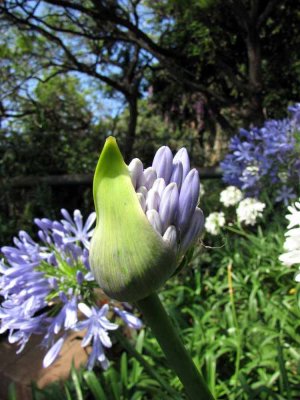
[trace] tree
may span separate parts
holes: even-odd
[[[159,102],[165,96],[167,108],[172,109],[172,99],[198,102],[202,107],[205,120],[219,123],[224,130],[230,128],[228,115],[246,123],[258,123],[266,116],[266,107],[271,108],[275,106],[280,109],[279,102],[283,96],[293,101],[300,93],[295,82],[298,78],[299,66],[299,5],[297,0],[284,1],[274,0],[184,0],[152,2],[136,0],[121,1],[117,0],[43,0],[32,2],[28,0],[6,1],[0,5],[3,21],[45,42],[38,52],[34,42],[31,53],[39,66],[53,74],[69,71],[78,71],[105,83],[126,98],[130,109],[127,156],[130,152],[134,138],[137,114],[137,100],[141,91],[141,84],[145,71],[149,69],[153,71],[153,86],[157,93]],[[199,135],[208,127],[199,128]],[[167,89],[162,91],[162,83]]]
[[[19,112],[24,115],[22,119],[18,120],[2,133],[0,147],[2,164],[1,173],[2,177],[8,177],[34,175],[43,176],[76,173],[92,172],[94,168],[103,136],[95,131],[91,112],[88,107],[85,96],[80,91],[79,81],[73,77],[57,77],[46,83],[39,83],[33,92],[30,100],[23,99],[19,106]],[[28,108],[31,112],[27,112]]]
[[[228,110],[229,115],[246,123],[259,123],[274,107],[282,113],[287,106],[283,104],[282,94],[286,100],[297,100],[299,93],[297,81],[299,81],[299,51],[300,47],[298,22],[300,13],[299,3],[295,1],[261,1],[231,0],[224,2],[216,0],[188,1],[166,1],[155,3],[155,19],[157,26],[166,25],[162,45],[173,49],[177,54],[182,54],[186,71],[184,97],[189,99],[193,106],[201,100],[207,120],[209,115],[217,117],[219,123],[226,128],[225,121],[219,118],[221,110]],[[174,87],[164,72],[159,69],[158,81],[153,81],[154,89],[160,100],[165,97],[166,104],[170,104],[170,99],[175,99],[174,105],[178,108],[178,104],[182,103],[179,95],[174,97]],[[189,81],[188,76],[194,79],[195,86],[200,82],[207,87],[197,92],[203,96],[194,96],[197,91]]]
[[[121,94],[128,104],[130,116],[124,150],[126,158],[130,157],[134,140],[138,112],[137,107],[137,102],[140,95],[140,84],[151,57],[143,52],[138,44],[123,38],[119,33],[115,26],[108,21],[104,23],[92,13],[86,12],[90,2],[74,3],[74,8],[59,2],[55,3],[40,1],[33,2],[26,0],[22,1],[4,1],[0,7],[3,25],[3,29],[7,29],[7,24],[12,31],[18,29],[27,44],[22,48],[22,58],[27,67],[27,76],[18,80],[14,79],[12,85],[14,94],[22,92],[29,80],[40,80],[47,81],[57,75],[71,72],[81,73],[99,82],[109,88],[113,97],[117,92]],[[2,115],[7,116],[15,116],[7,111],[6,105],[2,100]],[[139,22],[139,16],[134,11],[136,7],[134,1],[131,6],[137,26]],[[10,67],[9,76],[14,75],[14,68]],[[7,103],[11,104],[11,98]]]

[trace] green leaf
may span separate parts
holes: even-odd
[[[80,383],[80,379],[78,374],[74,366],[74,364],[72,364],[71,373],[71,377],[75,388],[76,394],[76,396],[77,400],[83,400],[83,395]]]
[[[96,400],[107,400],[107,398],[100,382],[93,371],[87,371],[83,373],[83,377],[86,382],[88,387],[91,391],[95,399]]]

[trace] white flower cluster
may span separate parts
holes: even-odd
[[[281,255],[279,259],[282,263],[288,266],[295,264],[300,264],[300,202],[296,202],[293,206],[289,206],[287,210],[291,213],[286,215],[286,217],[289,221],[288,229],[286,233],[285,232],[286,239],[283,247],[286,252]],[[295,275],[295,280],[300,283],[300,271]]]
[[[220,194],[220,202],[223,203],[224,206],[227,207],[233,206],[240,202],[243,196],[241,190],[234,186],[228,186],[227,188],[223,190]]]
[[[247,198],[243,199],[243,192],[235,186],[229,186],[220,193],[220,202],[227,208],[231,206],[236,206],[236,211],[237,221],[246,225],[255,225],[258,219],[262,217],[263,210],[265,209],[266,205],[254,198]],[[205,227],[207,232],[213,235],[217,235],[221,232],[221,228],[226,224],[225,216],[224,212],[213,212],[206,218]],[[227,224],[232,226],[232,221]]]
[[[210,214],[209,215],[206,219],[205,224],[205,228],[207,231],[208,232],[213,235],[217,235],[220,233],[221,229],[225,224],[225,216],[223,212],[214,212]]]
[[[239,203],[239,204],[236,211],[237,215],[237,218],[240,223],[245,223],[245,225],[254,225],[257,221],[257,219],[262,217],[262,213],[266,205],[263,203],[254,198],[247,198],[243,200]]]

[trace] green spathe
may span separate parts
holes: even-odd
[[[96,280],[100,286],[108,296],[121,301],[136,301],[146,297],[161,286],[170,276],[176,268],[176,259],[175,252],[169,247],[165,243],[152,227],[148,221],[141,207],[133,186],[128,169],[114,137],[109,137],[106,141],[98,162],[93,183],[93,192],[97,218],[96,227],[91,241],[90,256],[90,265]]]

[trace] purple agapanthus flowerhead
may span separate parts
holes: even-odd
[[[137,158],[133,159],[129,165],[129,169],[131,176],[133,185],[139,198],[141,206],[145,213],[150,223],[158,234],[162,236],[163,240],[179,254],[183,254],[195,241],[199,235],[204,225],[204,218],[202,210],[197,206],[199,201],[200,183],[198,171],[190,168],[190,160],[186,149],[182,148],[176,153],[174,157],[169,147],[163,145],[156,153],[153,160],[152,166],[144,169],[142,162]]]
[[[274,200],[277,202],[282,202],[286,204],[294,198],[296,189],[299,184],[299,154],[296,136],[300,126],[300,102],[295,105],[288,108],[291,117],[280,120],[267,120],[261,128],[240,129],[239,134],[234,136],[231,140],[229,146],[229,153],[221,163],[221,167],[223,171],[223,179],[227,184],[235,186],[244,191],[244,197],[259,197],[263,191],[267,191],[271,197],[275,196]],[[287,179],[283,182],[281,176],[286,173]]]
[[[89,357],[88,365],[88,369],[92,369],[97,361],[101,364],[103,368],[108,368],[108,361],[105,355],[104,349],[103,347],[109,348],[113,345],[108,334],[108,331],[117,329],[118,325],[109,321],[106,316],[109,310],[108,304],[103,305],[100,309],[93,306],[89,307],[84,303],[80,303],[78,307],[85,317],[84,320],[77,324],[77,329],[82,330],[86,329],[86,333],[83,339],[82,343],[82,347],[86,347],[88,345],[93,341],[93,348],[91,353]]]
[[[292,123],[294,128],[297,130],[300,130],[300,103],[297,103],[293,105],[289,107],[288,106],[288,110],[291,114],[292,115],[291,120]]]
[[[95,220],[95,213],[91,213],[84,224],[80,210],[74,210],[73,218],[64,208],[62,214],[64,218],[59,221],[53,221],[46,218],[34,219],[38,229],[38,241],[33,240],[26,232],[20,231],[18,237],[13,238],[14,245],[1,247],[1,252],[4,257],[0,262],[0,294],[4,299],[0,306],[0,334],[8,332],[8,342],[19,345],[18,354],[23,350],[32,335],[41,335],[41,345],[47,350],[43,363],[44,368],[50,366],[58,357],[68,333],[73,330],[78,331],[88,325],[93,326],[93,334],[88,342],[84,338],[84,345],[92,345],[91,356],[88,363],[89,367],[93,367],[97,360],[105,367],[109,364],[102,349],[110,343],[108,332],[112,327],[119,326],[108,322],[104,315],[109,307],[115,316],[131,328],[140,329],[142,324],[138,317],[126,310],[126,305],[115,303],[109,304],[99,311],[97,306],[93,302],[92,294],[96,286],[94,278],[89,265],[89,244]],[[83,308],[93,310],[92,315],[97,314],[97,318],[90,318],[88,323],[82,322],[78,307],[79,302]],[[99,341],[96,332],[103,339]]]

